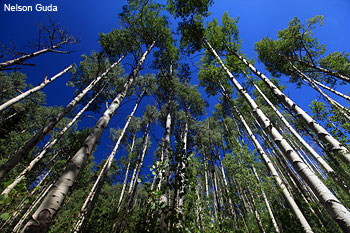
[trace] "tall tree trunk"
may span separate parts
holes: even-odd
[[[313,80],[302,72],[289,60],[284,56],[283,57],[290,65],[293,69],[294,70],[298,73],[302,80],[303,80],[318,92],[329,102],[330,105],[340,110],[345,118],[349,121],[350,121],[349,110],[333,99],[331,98],[322,91]]]
[[[274,215],[268,200],[264,191],[261,187],[260,189],[266,206],[268,210],[271,221],[274,227],[276,233],[280,233],[280,230],[277,223]],[[260,179],[258,175],[257,174],[255,167],[252,167],[253,172],[258,182],[259,183],[260,183]]]
[[[350,213],[340,202],[333,194],[319,179],[305,164],[294,151],[291,147],[269,120],[246,91],[238,82],[224,64],[220,58],[215,51],[207,41],[204,41],[207,47],[213,56],[217,59],[221,66],[225,71],[227,75],[236,88],[251,107],[260,124],[262,125],[264,130],[270,135],[286,157],[290,162],[294,168],[314,192],[326,208],[329,213],[335,220],[344,231],[350,232]],[[346,150],[345,146],[343,151]],[[339,143],[338,146],[342,146]]]
[[[206,161],[204,161],[205,169],[204,168],[205,174],[205,181],[206,193],[205,191],[206,195],[206,199],[209,200],[209,186],[207,170],[208,170],[207,166]]]
[[[55,214],[59,209],[69,189],[78,175],[85,161],[89,156],[95,146],[98,142],[103,132],[111,119],[119,107],[127,93],[143,64],[147,56],[155,44],[155,40],[142,56],[136,67],[129,76],[124,85],[123,91],[119,93],[98,121],[89,136],[85,140],[82,146],[74,156],[63,172],[62,176],[59,178],[54,187],[46,196],[39,207],[33,215],[31,220],[26,224],[23,232],[46,232],[51,224]]]
[[[158,189],[162,191],[160,198],[160,203],[165,203],[168,207],[170,203],[169,201],[168,192],[169,188],[170,166],[170,142],[171,130],[172,120],[171,111],[169,108],[168,111],[166,118],[164,137],[162,152],[163,158],[162,165],[163,169],[160,172],[160,176],[159,174],[160,179],[158,187]],[[160,224],[160,230],[163,231],[168,231],[168,226],[165,221],[167,214],[163,212],[162,212],[159,220]],[[169,100],[168,104],[168,108],[171,103]]]
[[[136,191],[137,185],[137,181],[140,175],[141,169],[142,168],[145,155],[148,148],[148,142],[150,127],[150,122],[148,122],[143,136],[142,145],[143,145],[143,149],[140,155],[140,158],[138,158],[137,168],[137,172],[135,177],[135,181],[136,181],[134,186],[130,193],[128,193],[128,202],[126,206],[128,209],[129,212],[132,207],[132,204],[134,200],[134,198]]]
[[[216,184],[214,176],[214,171],[213,165],[209,165],[209,172],[211,180],[211,183],[213,187],[211,188],[213,195],[213,199],[214,213],[214,217],[216,218],[218,217],[219,209],[218,196]]]
[[[19,64],[21,64],[25,61],[31,58],[36,57],[42,54],[49,52],[57,52],[55,49],[60,47],[63,43],[64,44],[69,42],[66,40],[64,40],[49,48],[45,48],[34,52],[33,53],[24,55],[18,58],[7,61],[0,63],[0,70],[4,70],[7,67]]]
[[[130,168],[131,161],[129,160],[126,170],[126,174],[125,175],[122,189],[119,200],[117,206],[117,216],[121,209],[122,203],[124,197],[127,184],[127,181]],[[117,225],[117,221],[115,220],[112,225],[110,232],[111,233],[115,232]],[[133,138],[132,144],[129,155],[130,154],[132,153],[135,141],[136,133]]]
[[[159,175],[160,179],[159,183],[158,188],[163,191],[160,197],[160,202],[165,204],[169,206],[169,203],[170,205],[168,194],[169,196],[169,187],[168,189],[170,174],[170,152],[171,144],[170,144],[172,121],[172,105],[173,103],[171,99],[168,99],[167,112],[165,126],[164,138],[162,151],[162,155],[163,171],[159,172],[162,173]],[[170,64],[169,71],[169,77],[172,78],[173,74],[173,66],[174,65]],[[165,229],[164,223],[163,221],[165,216],[163,215],[161,218],[161,224],[164,231]]]
[[[306,204],[311,213],[316,217],[321,228],[324,228],[324,225],[310,203],[311,202],[315,203],[319,203],[320,202],[311,189],[300,180],[296,173],[289,167],[291,167],[285,159],[282,159],[286,165],[285,168],[287,175],[298,192]]]
[[[255,217],[257,221],[259,228],[259,229],[261,233],[265,233],[265,230],[264,230],[262,222],[260,216],[258,209],[258,207],[255,202],[254,197],[248,185],[247,189],[247,193],[248,191],[249,196],[252,201],[254,208]]]
[[[272,162],[268,156],[266,154],[245,120],[241,113],[239,111],[236,106],[233,106],[234,109],[247,132],[252,142],[264,161],[266,166],[271,173],[272,176],[281,190],[285,198],[289,204],[293,211],[296,217],[300,223],[302,227],[305,232],[312,232],[312,230],[308,222],[301,211],[281,179],[276,170]]]
[[[307,143],[305,141],[294,129],[284,117],[273,105],[262,92],[258,87],[254,84],[255,87],[258,91],[263,97],[266,102],[270,105],[286,126],[289,130],[308,151],[320,164],[326,171],[328,175],[332,178],[347,195],[350,195],[350,192],[349,187],[337,174],[319,154]],[[309,159],[310,163],[313,164],[315,169],[318,171],[321,177],[326,178],[325,176],[318,166],[314,165],[311,159]],[[329,157],[333,160],[333,155],[328,153]],[[318,144],[322,149],[325,149],[321,146],[323,145]],[[319,141],[314,139],[317,144]],[[303,154],[307,155],[305,152]],[[311,133],[310,136],[312,137]],[[325,152],[327,152],[326,149]]]
[[[219,171],[216,169],[214,173],[216,182],[217,182],[217,187],[219,196],[220,206],[223,207],[225,203],[224,200],[224,195],[223,197],[224,193],[222,187],[224,185],[224,181],[221,182],[221,178],[223,177],[218,175]],[[217,157],[218,157],[222,156],[220,154],[220,148],[221,147],[217,146]],[[219,167],[217,168],[221,171]]]
[[[233,183],[236,188],[236,192],[243,205],[242,206],[242,210],[243,208],[242,212],[247,213],[251,213],[252,211],[252,210],[249,205],[243,192],[243,190],[241,186],[236,180],[233,176],[232,179],[231,177]]]
[[[279,100],[291,110],[313,130],[320,139],[322,141],[329,146],[332,151],[336,154],[348,165],[350,164],[350,153],[346,147],[345,147],[338,141],[332,136],[320,125],[303,110],[295,103],[288,97],[279,90],[265,75],[261,73],[252,65],[248,61],[238,54],[234,53],[235,56],[240,60],[255,74],[264,81],[271,90]],[[350,228],[350,223],[349,226]]]
[[[208,169],[208,165],[206,159],[204,162],[203,160],[204,166],[204,170],[205,186],[205,194],[207,207],[209,211],[210,215],[211,217],[212,215],[212,208],[210,208],[210,197],[209,188],[208,171],[209,173]]]
[[[127,166],[124,180],[122,189],[118,203],[117,208],[117,212],[118,214],[121,208],[121,204],[124,197],[125,191],[126,189],[128,176],[130,168],[131,161],[129,157],[129,161]],[[132,142],[130,149],[129,154],[132,154],[134,147],[136,137],[136,133],[133,137]]]
[[[131,177],[130,183],[128,191],[128,193],[132,193],[131,192],[136,182],[136,179],[135,179],[137,171],[137,163],[134,168],[133,173]]]
[[[234,214],[234,218],[236,218],[235,207],[234,209],[232,198],[231,200],[231,195],[229,190],[228,185],[226,178],[224,167],[223,167],[221,158],[219,155],[219,161],[221,169],[221,172],[224,183],[226,193],[229,203],[230,211],[233,216]]]
[[[58,162],[59,161],[55,161],[55,163],[53,164],[49,170],[42,172],[40,176],[41,178],[38,184],[31,191],[31,192],[26,195],[23,199],[21,204],[16,208],[16,212],[15,213],[11,218],[11,223],[9,223],[9,226],[12,226],[12,224],[19,215],[23,214],[23,211],[27,211],[25,213],[17,223],[16,225],[18,229],[17,230],[18,233],[21,229],[22,224],[26,221],[28,217],[35,208],[39,202],[35,204],[31,202],[30,206],[26,206],[25,200],[26,201],[28,197],[32,197],[37,195],[37,191],[42,193],[37,196],[42,198],[47,194],[43,194],[44,190],[46,190],[45,193],[47,193],[48,192],[50,188],[46,189],[49,185],[51,187],[54,182],[52,181],[48,181],[48,177],[49,178]],[[53,161],[54,161],[58,153],[56,153],[50,160],[47,164],[49,164]],[[34,209],[29,210],[32,206],[33,208]],[[3,227],[3,225],[0,229],[1,231]],[[70,159],[69,157],[67,161]],[[22,212],[19,211],[22,210]]]
[[[319,203],[319,201],[311,200],[311,196],[317,199],[314,195],[315,194],[308,192],[312,190],[307,190],[303,187],[300,187],[300,183],[298,178],[295,175],[297,174],[292,173],[288,163],[288,165],[284,164],[287,162],[284,158],[281,151],[268,141],[269,146],[275,155],[275,162],[280,166],[276,166],[276,169],[280,171],[279,172],[280,175],[283,179],[285,183],[288,187],[288,189],[293,198],[298,194],[299,194],[307,205],[308,209],[314,214],[318,221],[320,226],[324,228],[324,225],[314,210],[309,203],[311,201],[316,202],[314,203]],[[295,179],[297,179],[298,184],[295,183]],[[293,184],[294,190],[292,187],[289,183]],[[265,135],[266,139],[267,135]]]
[[[117,65],[119,64],[123,57],[121,57],[118,61],[111,65],[105,72],[95,79],[82,91],[54,118],[50,120],[30,139],[17,151],[15,155],[10,158],[7,162],[0,167],[0,180],[14,167],[24,158],[25,158],[38,142],[42,140],[56,125],[62,118],[66,116],[81,99],[105,76]]]
[[[39,187],[45,182],[42,180],[45,180],[48,175],[48,172],[44,175],[44,177],[43,178],[38,184],[32,191],[27,193],[24,197],[20,203],[13,212],[10,218],[4,222],[0,229],[1,232],[5,231],[5,226],[8,229],[12,227],[13,223],[16,219],[16,218],[24,213],[24,211],[28,210],[29,207],[26,202],[28,199],[29,198],[35,196],[36,194],[39,190]],[[50,173],[52,169],[52,168],[49,171]]]
[[[201,199],[199,192],[197,187],[195,187],[196,191],[196,197],[197,195],[196,204],[196,209],[197,219],[196,217],[197,225],[200,232],[202,229],[202,223],[201,225],[202,220],[201,216],[202,210],[200,201]]]
[[[319,86],[343,98],[348,101],[350,101],[350,96],[344,94],[336,90],[329,87],[328,86],[321,83],[314,79],[313,78],[313,82]]]
[[[17,96],[0,105],[0,112],[1,112],[18,102],[22,100],[26,97],[42,89],[47,85],[52,82],[56,79],[64,74],[72,68],[72,65],[69,66],[57,74],[47,80],[47,76],[42,83],[35,87],[25,92],[24,92]]]
[[[155,175],[152,190],[154,190],[154,186],[157,186],[157,190],[160,190],[161,188],[161,182],[163,178],[162,172],[160,166],[162,163],[163,165],[164,157],[164,141],[162,138],[160,145],[160,157],[158,161],[156,162],[155,166],[155,170],[159,172]]]
[[[214,168],[211,173],[212,173],[212,179],[214,188],[213,191],[214,189],[214,194],[216,206],[218,218],[219,216],[219,214],[221,210],[220,197],[220,193],[218,185],[218,183],[216,175],[216,170],[214,165],[213,164]]]
[[[90,209],[92,209],[97,198],[100,192],[101,188],[108,173],[112,164],[113,160],[122,140],[129,125],[134,115],[145,92],[142,92],[138,99],[137,100],[134,107],[132,111],[128,117],[126,122],[113,149],[112,151],[105,162],[103,167],[99,173],[99,174],[84,203],[81,208],[79,218],[73,228],[75,233],[79,232],[85,220],[89,215]]]
[[[241,210],[239,207],[235,206],[237,210],[237,214],[238,212],[240,216],[241,217],[246,230],[246,232],[250,232],[245,220],[245,219],[242,213],[243,213],[245,209],[246,212],[249,212],[248,208],[245,202],[244,197],[241,195],[242,191],[241,193],[241,188],[238,184],[232,176],[231,180],[233,184],[236,188],[236,190],[235,194],[236,192],[243,203],[244,210]]]
[[[332,176],[332,174],[335,174],[334,170],[330,167],[326,161],[312,148],[300,135],[291,125],[286,119],[277,109],[272,103],[260,89],[257,85],[253,84],[255,88],[260,94],[266,102],[273,110],[281,120],[287,128],[307,150],[320,164],[326,171],[326,172]]]
[[[313,192],[312,191],[307,189],[304,181],[301,180],[300,176],[296,173],[294,168],[293,167],[285,157],[283,153],[279,148],[278,146],[275,146],[276,142],[270,142],[269,145],[275,153],[275,157],[277,161],[280,166],[281,167],[279,171],[282,176],[286,176],[284,178],[286,182],[287,183],[291,182],[298,192],[303,196],[304,194],[308,196],[310,201],[313,199],[313,201],[318,203],[320,202]],[[294,192],[295,193],[293,188],[290,185],[289,188],[290,192]],[[265,135],[265,138],[267,138],[267,135]]]
[[[5,190],[1,193],[1,195],[5,195],[9,193],[12,189],[24,179],[26,174],[31,171],[38,162],[50,151],[63,136],[74,124],[80,117],[90,105],[99,95],[102,91],[103,87],[75,116],[58,134],[55,139],[49,141],[35,157],[30,163],[16,178],[11,184],[7,186]]]
[[[166,190],[169,188],[164,189],[166,187],[167,187],[169,183],[170,169],[170,139],[171,131],[172,117],[170,112],[169,111],[166,117],[166,122],[164,136],[163,161],[164,165],[163,163],[164,168],[162,172],[161,179],[159,183],[160,187],[164,191],[160,198],[162,203],[167,203],[165,204],[169,205],[169,202]]]
[[[178,175],[177,173],[178,180],[180,185],[178,193],[178,203],[176,208],[180,214],[181,212],[182,214],[183,203],[184,205],[185,189],[186,189],[185,184],[185,174],[186,164],[185,160],[187,159],[187,137],[188,133],[189,115],[189,109],[190,108],[186,109],[186,115],[185,124],[183,132],[182,141],[183,147],[179,154],[180,158],[179,157],[180,163],[179,161],[177,169]]]
[[[21,227],[25,221],[26,221],[28,217],[40,202],[45,196],[48,192],[52,186],[54,184],[51,184],[40,193],[39,197],[35,200],[26,212],[17,223],[15,227],[13,228],[12,232],[20,232],[21,228]]]
[[[348,77],[344,75],[338,73],[322,67],[317,66],[313,64],[303,61],[299,59],[297,59],[297,63],[298,62],[302,65],[312,68],[318,71],[332,76],[341,79],[343,81],[350,83],[350,77]]]

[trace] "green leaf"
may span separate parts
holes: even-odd
[[[11,204],[12,200],[11,198],[7,197],[4,201],[6,205],[7,205]]]
[[[156,207],[156,205],[154,204],[152,204],[151,208],[153,211]]]
[[[10,215],[9,213],[4,213],[0,215],[0,217],[3,221],[7,221],[9,219]]]

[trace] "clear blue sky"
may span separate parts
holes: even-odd
[[[7,45],[11,40],[18,50],[29,51],[27,46],[29,42],[34,41],[37,37],[37,24],[48,22],[48,16],[68,30],[80,40],[79,46],[74,47],[74,51],[71,55],[53,54],[47,54],[31,60],[36,66],[22,69],[28,76],[28,81],[35,85],[42,81],[45,75],[53,75],[72,63],[79,63],[81,54],[88,53],[92,50],[98,50],[99,46],[97,42],[98,33],[103,32],[107,33],[114,27],[118,27],[117,15],[126,1],[118,0],[104,0],[98,1],[84,0],[47,0],[43,1],[35,0],[0,0],[0,29],[1,33],[0,42]],[[321,43],[327,44],[327,52],[340,51],[349,51],[350,28],[349,24],[350,12],[350,0],[344,0],[223,0],[216,0],[210,9],[212,16],[220,19],[223,12],[228,11],[231,17],[239,16],[240,20],[238,24],[243,42],[243,52],[251,58],[257,58],[254,49],[254,43],[266,36],[276,38],[277,31],[287,27],[290,20],[296,16],[303,21],[316,15],[324,15],[325,19],[323,26],[317,29],[315,33]],[[47,95],[48,105],[66,105],[73,96],[73,90],[65,85],[70,76],[66,75],[48,86],[44,91]],[[34,5],[38,3],[58,5],[58,12],[4,12],[4,4]],[[289,84],[286,91],[292,98],[307,111],[310,111],[308,106],[317,95],[307,87],[295,91],[295,85]],[[345,92],[350,92],[349,85],[339,89]],[[108,150],[96,156],[106,157]],[[262,63],[256,65],[264,72]],[[114,120],[114,125],[119,124],[117,120]],[[287,79],[282,79],[282,83],[286,83]]]

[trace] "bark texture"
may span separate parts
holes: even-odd
[[[0,106],[0,112],[1,112],[18,102],[22,100],[26,97],[42,89],[50,83],[54,81],[56,79],[64,74],[72,68],[72,65],[69,66],[57,74],[50,78],[49,79],[45,78],[43,82],[37,86],[9,100],[1,105]]]
[[[248,125],[243,117],[239,111],[235,108],[236,111],[242,123],[253,143],[255,147],[261,156],[264,161],[266,166],[271,173],[271,175],[275,180],[283,195],[289,204],[296,217],[300,223],[305,233],[306,232],[313,232],[311,228],[311,227],[292,196],[284,184],[273,164],[269,157],[267,156],[262,147],[258,141]]]
[[[84,106],[68,124],[59,132],[55,139],[49,141],[30,163],[15,179],[11,184],[7,186],[5,190],[1,193],[1,195],[5,195],[9,193],[12,189],[24,179],[27,173],[31,171],[40,160],[49,152],[64,135],[74,124],[80,117],[90,105],[99,95],[102,91],[104,89],[102,89]]]
[[[90,155],[93,149],[98,142],[103,132],[111,119],[119,107],[142,66],[147,56],[155,44],[155,40],[149,48],[148,48],[139,61],[136,67],[129,76],[123,88],[123,91],[119,93],[98,121],[90,134],[83,143],[82,146],[74,156],[66,167],[61,176],[55,184],[53,189],[51,189],[44,199],[41,204],[33,215],[31,220],[27,223],[22,232],[30,232],[32,233],[47,232],[50,225],[51,224],[56,213],[62,205],[63,201],[74,181],[78,175],[85,161]]]
[[[49,52],[59,52],[59,53],[61,52],[54,49],[60,48],[60,46],[64,44],[69,42],[68,40],[64,40],[49,48],[45,48],[37,51],[30,54],[26,54],[18,58],[7,61],[0,63],[0,70],[3,70],[8,67],[11,66],[19,64],[21,64],[25,61],[31,58],[36,57],[42,54]]]
[[[98,176],[86,199],[81,208],[79,218],[75,225],[73,229],[75,233],[80,232],[82,226],[89,213],[88,214],[89,209],[93,208],[94,203],[99,194],[104,181],[112,164],[112,162],[123,138],[128,127],[134,114],[136,111],[142,98],[144,93],[142,93],[136,102],[136,103],[124,126],[114,147],[112,151],[105,162],[105,163]]]
[[[54,118],[50,120],[46,123],[42,129],[41,129],[30,139],[17,151],[15,155],[10,158],[7,162],[0,167],[0,180],[25,157],[28,156],[29,152],[33,149],[35,145],[43,139],[56,125],[62,118],[66,116],[83,97],[106,75],[116,66],[119,64],[123,57],[121,57],[118,61],[111,65],[105,72],[95,79],[81,92]]]
[[[337,155],[348,165],[350,164],[350,151],[346,148],[338,141],[331,135],[319,124],[302,109],[288,97],[279,90],[265,75],[260,72],[252,65],[248,61],[238,54],[234,53],[235,56],[240,60],[255,74],[264,81],[271,90],[279,100],[298,116],[307,125],[315,132],[321,141],[327,145],[331,150],[331,151]]]
[[[330,214],[342,229],[346,232],[350,232],[350,213],[333,194],[306,165],[278,131],[271,123],[255,102],[243,87],[238,82],[224,64],[210,44],[205,39],[204,44],[210,52],[217,60],[225,71],[230,80],[252,109],[253,113],[263,128],[266,133],[270,136],[280,149],[285,157],[287,158],[294,168],[302,178],[309,186]]]

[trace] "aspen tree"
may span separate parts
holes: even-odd
[[[349,110],[323,92],[312,79],[302,72],[288,59],[284,56],[282,56],[283,58],[287,60],[287,61],[290,65],[304,81],[308,84],[318,92],[333,106],[339,109],[342,113],[345,118],[349,121],[350,121]]]
[[[126,122],[112,151],[105,162],[95,182],[83,204],[81,208],[79,217],[75,224],[73,228],[75,232],[79,232],[87,216],[89,216],[89,212],[88,214],[89,209],[93,208],[94,203],[99,194],[100,191],[103,183],[107,174],[111,167],[112,163],[113,160],[121,142],[133,116],[137,109],[144,95],[143,91],[138,98],[136,102],[132,111],[128,117]]]
[[[280,231],[280,230],[277,223],[271,207],[269,202],[264,191],[260,187],[262,194],[266,207],[268,210],[272,223],[276,232],[277,233],[281,232]],[[258,182],[260,182],[260,179],[258,175],[257,174],[255,167],[253,166],[252,168],[254,176],[255,176]]]
[[[350,231],[350,213],[339,201],[318,178],[302,161],[287,142],[277,130],[273,126],[270,121],[265,115],[258,107],[255,102],[250,96],[237,81],[230,72],[219,57],[216,52],[211,46],[207,40],[203,40],[203,42],[210,53],[216,58],[220,65],[225,71],[230,80],[236,88],[245,99],[249,103],[253,110],[254,115],[257,117],[259,122],[263,125],[263,129],[271,136],[283,153],[290,161],[294,167],[300,174],[305,181],[315,193],[322,203],[326,208],[330,214],[344,231]],[[243,58],[240,56],[241,60]]]
[[[282,121],[287,128],[307,150],[319,163],[326,171],[336,182],[346,193],[349,193],[349,189],[344,182],[342,182],[336,174],[335,172],[321,156],[303,139],[290,124],[285,118],[276,108],[266,96],[260,89],[257,85],[253,83],[253,85],[255,88],[263,98],[274,111]]]
[[[346,164],[350,164],[350,153],[347,148],[346,148],[338,141],[332,136],[319,124],[295,103],[288,97],[279,90],[265,75],[260,72],[252,65],[245,59],[240,55],[234,52],[234,55],[240,60],[255,74],[264,81],[279,100],[291,110],[306,124],[316,133],[320,140],[321,140],[331,148],[332,152],[339,156]]]
[[[124,56],[122,56],[118,61],[114,63],[103,73],[95,79],[83,90],[63,109],[56,117],[51,119],[30,139],[17,151],[15,155],[14,155],[4,164],[0,168],[0,180],[25,157],[28,156],[29,153],[39,141],[40,141],[55,127],[57,123],[71,111],[74,107],[93,87],[105,76],[115,67],[120,63]]]
[[[325,85],[321,83],[316,80],[313,80],[314,83],[323,88],[343,98],[348,101],[350,101],[350,96],[344,94],[336,90]]]
[[[121,204],[124,197],[125,192],[127,184],[128,174],[129,174],[130,166],[131,161],[129,160],[128,164],[126,169],[125,176],[123,183],[123,185],[119,199],[117,207],[117,212],[118,214],[121,208]],[[135,133],[132,140],[132,145],[131,143],[129,154],[133,153],[135,142],[136,135]]]
[[[49,52],[67,54],[71,51],[66,51],[60,50],[63,45],[76,44],[77,40],[73,36],[68,34],[64,29],[57,26],[50,19],[50,23],[47,25],[40,25],[39,30],[39,36],[37,44],[36,42],[37,49],[35,52],[29,53],[18,52],[13,49],[7,48],[5,47],[8,53],[12,54],[16,58],[2,62],[0,64],[0,70],[12,69],[11,66],[20,65],[28,65],[33,66],[33,64],[28,64],[24,62],[27,60]]]
[[[24,179],[25,179],[25,175],[32,170],[37,163],[49,152],[64,135],[75,123],[81,116],[90,105],[98,96],[101,92],[102,92],[103,88],[95,95],[95,97],[90,100],[75,116],[58,134],[53,140],[49,141],[35,157],[30,163],[15,179],[11,184],[7,186],[5,190],[0,194],[2,195],[6,195],[18,184]]]
[[[123,87],[123,91],[118,94],[98,121],[90,134],[85,140],[82,146],[74,156],[71,161],[67,166],[63,173],[56,183],[53,189],[52,188],[43,200],[41,204],[33,215],[32,219],[26,225],[23,231],[24,233],[29,229],[34,232],[40,232],[47,231],[49,226],[50,225],[55,214],[59,209],[67,192],[72,185],[85,161],[89,156],[102,134],[104,130],[120,105],[137,75],[147,56],[150,53],[156,42],[154,40],[153,43],[149,46],[140,59],[135,69],[130,74]]]
[[[18,102],[30,95],[42,89],[47,85],[52,82],[56,79],[64,74],[72,68],[72,65],[69,66],[57,74],[52,77],[48,79],[47,80],[47,75],[45,78],[43,82],[37,86],[25,92],[24,92],[17,96],[0,105],[0,112],[1,112]]]
[[[142,141],[142,150],[138,159],[136,176],[135,177],[135,181],[136,181],[133,187],[132,190],[129,190],[128,195],[128,199],[126,205],[129,211],[132,207],[132,204],[134,200],[134,197],[135,195],[138,182],[138,181],[145,156],[147,150],[149,145],[148,141],[150,128],[150,122],[147,122],[146,127]]]
[[[254,145],[263,159],[265,163],[266,167],[267,166],[276,182],[293,211],[295,215],[299,221],[302,227],[305,232],[313,232],[308,222],[301,211],[293,198],[285,186],[277,172],[273,164],[269,158],[266,154],[258,141],[247,124],[245,120],[241,114],[235,106],[235,111],[238,115],[241,122],[243,123],[244,127],[252,141]]]

